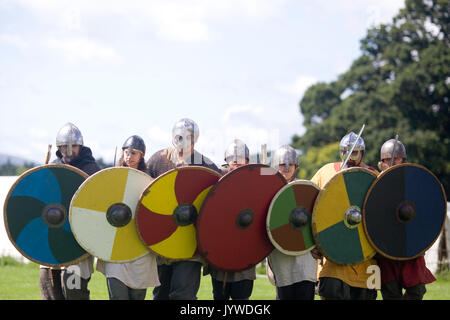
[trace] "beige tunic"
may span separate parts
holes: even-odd
[[[149,287],[155,287],[160,285],[157,269],[156,256],[151,253],[146,254],[146,255],[131,262],[118,263],[112,262],[106,262],[102,260],[97,260],[97,271],[101,272],[108,278],[116,278],[132,289],[145,289]]]

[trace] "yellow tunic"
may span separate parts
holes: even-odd
[[[337,278],[353,287],[367,288],[367,279],[371,276],[371,272],[367,273],[369,265],[377,265],[376,260],[372,259],[368,260],[356,265],[350,266],[339,265],[332,262],[323,257],[323,265],[318,265],[318,278],[325,277]],[[329,163],[320,168],[312,178],[311,181],[317,184],[322,189],[325,185],[340,169],[341,162],[337,162],[335,163]],[[362,163],[361,167],[372,169]]]

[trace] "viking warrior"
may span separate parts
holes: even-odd
[[[191,119],[184,118],[176,122],[172,130],[172,146],[158,151],[151,156],[147,163],[148,167],[148,172],[151,177],[156,178],[160,175],[170,170],[180,166],[189,165],[195,165],[207,167],[220,173],[220,171],[212,161],[195,150],[194,146],[198,139],[199,135],[199,129],[197,124]]]
[[[377,294],[375,289],[369,289],[367,284],[370,273],[367,273],[368,267],[377,263],[374,259],[370,259],[358,264],[350,266],[344,265],[339,265],[323,257],[321,257],[317,249],[313,249],[311,253],[322,261],[318,271],[319,285],[319,294],[322,299],[334,299],[351,300],[349,299],[361,300],[376,299]],[[321,188],[323,188],[331,178],[341,170],[345,168],[356,167],[366,168],[377,173],[375,169],[367,165],[363,162],[363,158],[365,150],[365,144],[363,138],[357,135],[352,131],[343,137],[340,142],[339,150],[342,162],[329,163],[320,168],[311,180]]]
[[[325,164],[323,167],[321,167],[311,180],[317,184],[322,188],[334,175],[341,170],[341,166],[344,164],[345,160],[348,156],[348,160],[342,169],[354,167],[359,167],[366,168],[370,170],[376,171],[375,168],[369,166],[364,163],[363,160],[365,149],[365,143],[362,137],[357,138],[357,135],[353,132],[348,133],[341,139],[339,147],[339,154],[343,162],[337,162]],[[348,154],[351,149],[353,145],[355,145],[352,152],[349,157]]]
[[[104,274],[106,278],[109,296],[110,300],[144,300],[146,296],[147,288],[160,285],[157,270],[156,255],[150,251],[149,253],[131,262],[115,263],[117,262],[107,262],[99,259],[97,262],[97,270]],[[122,147],[122,155],[119,161],[119,167],[128,167],[146,172],[145,158],[146,146],[143,139],[137,135],[132,135],[124,143]]]
[[[91,149],[83,145],[83,137],[79,129],[73,123],[66,123],[59,131],[56,138],[56,145],[58,149],[56,153],[57,159],[52,163],[59,163],[68,164],[78,168],[90,175],[100,170],[100,168],[92,155]]]
[[[391,166],[397,164],[406,163],[406,149],[402,142],[398,140],[394,139],[390,139],[390,140],[385,141],[380,150],[380,160],[378,163],[378,168],[382,171],[386,170]],[[395,147],[395,152],[393,151]]]
[[[290,145],[286,145],[281,147],[276,150],[273,156],[272,162],[272,166],[280,172],[285,178],[288,182],[293,181],[297,178],[298,170],[299,172],[298,160],[298,156],[296,151]]]
[[[280,300],[314,300],[317,267],[317,263],[310,253],[294,256],[285,254],[280,251],[275,249],[268,257],[269,266],[274,277],[274,281],[277,289],[277,295]],[[285,145],[276,150],[272,159],[272,166],[280,172],[285,178],[289,182],[296,180],[299,169],[297,152],[291,146]]]
[[[377,254],[376,258],[381,272],[381,293],[384,300],[402,299],[409,300],[421,300],[426,292],[425,285],[436,280],[432,273],[426,266],[425,260],[423,255],[412,259],[402,261],[392,260]],[[380,150],[380,161],[378,164],[379,169],[383,171],[394,165],[405,163],[407,158],[406,149],[402,142],[396,139],[390,139],[383,144]]]
[[[358,137],[354,132],[350,132],[350,133],[346,135],[341,139],[339,147],[341,160],[344,161],[348,155],[350,151],[352,151],[350,155],[346,164],[345,168],[356,167],[356,166],[369,168],[365,165],[362,162],[365,150],[365,145],[364,141],[362,137]]]
[[[94,271],[93,267],[94,257],[90,256],[78,264],[81,274],[76,276],[80,276],[81,288],[75,288],[67,283],[73,274],[69,273],[66,268],[61,270],[57,269],[53,269],[45,266],[41,266],[39,284],[43,300],[89,300],[90,292],[88,289],[88,285],[91,275]],[[73,123],[66,123],[58,132],[56,138],[56,145],[58,149],[56,152],[57,159],[52,163],[61,164],[67,164],[76,167],[89,175],[91,175],[100,170],[93,156],[90,148],[84,146],[83,137],[79,129]]]
[[[133,135],[128,138],[124,143],[122,147],[122,155],[119,161],[119,166],[130,167],[140,170],[145,172],[147,169],[144,156],[145,156],[146,148],[144,141],[141,137],[137,135]]]
[[[199,129],[197,124],[191,119],[184,118],[176,122],[172,130],[172,142],[173,146],[156,152],[152,155],[148,161],[148,172],[151,177],[155,178],[168,171],[177,167],[189,165],[203,166],[221,173],[218,167],[212,161],[195,150],[194,146],[199,137]],[[153,300],[179,300],[177,299],[195,300],[200,284],[201,269],[203,261],[202,257],[196,256],[192,258],[184,260],[173,260],[161,257],[158,257],[158,274],[161,285],[155,288],[153,292]]]
[[[221,166],[222,175],[230,172],[239,167],[249,163],[250,158],[248,146],[239,139],[235,139],[226,149],[224,158],[225,164]]]
[[[208,270],[211,276],[214,300],[227,300],[231,299],[236,300],[247,300],[250,298],[253,288],[254,281],[256,278],[256,270],[254,266],[245,270],[233,272],[228,272],[208,266]],[[235,169],[240,167],[249,163],[249,149],[245,143],[238,139],[236,139],[226,148],[224,159],[226,164],[221,167],[223,174],[231,172]]]

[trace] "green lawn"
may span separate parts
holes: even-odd
[[[0,258],[0,300],[41,300],[39,287],[38,283],[39,279],[39,266],[33,263],[25,264],[18,263],[9,258]],[[427,285],[427,292],[424,298],[426,300],[450,300],[450,272],[438,277],[437,281],[431,284]],[[259,276],[255,282],[251,299],[256,300],[275,300],[275,287],[271,285],[265,276],[261,277]],[[89,284],[92,300],[107,300],[108,296],[105,278],[102,273],[95,271]],[[212,300],[212,290],[210,275],[202,276],[198,299],[203,300]],[[152,299],[151,288],[147,292],[147,299]],[[381,299],[380,292],[377,299]]]
[[[41,299],[39,287],[39,265],[32,263],[25,264],[19,263],[10,258],[0,258],[0,300],[37,300]],[[96,271],[92,276],[89,286],[92,300],[108,300],[108,295],[105,277],[100,272]],[[263,277],[257,277],[251,299],[266,300],[270,300],[275,299],[275,287],[271,285],[265,276]],[[203,300],[212,300],[212,289],[210,275],[201,277],[201,285],[198,294],[198,299]],[[148,288],[146,299],[152,299],[152,288]]]

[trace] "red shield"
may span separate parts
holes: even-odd
[[[200,252],[207,262],[214,267],[226,271],[237,271],[246,269],[255,265],[265,258],[274,248],[269,239],[266,230],[266,219],[269,206],[275,194],[287,183],[283,176],[274,169],[266,165],[260,164],[250,164],[234,170],[221,178],[208,194],[201,208],[197,222],[197,236]]]

